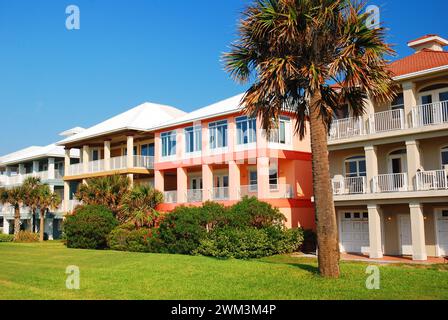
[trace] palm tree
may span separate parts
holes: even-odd
[[[86,184],[81,184],[75,196],[77,199],[87,205],[103,205],[109,208],[116,216],[118,213],[122,197],[128,192],[131,184],[128,177],[121,175],[113,175],[111,176],[88,179]]]
[[[33,232],[37,231],[36,230],[36,226],[35,222],[37,210],[39,207],[38,199],[37,195],[39,187],[42,186],[41,179],[38,177],[27,177],[23,183],[24,201],[24,205],[29,207],[33,215]]]
[[[119,219],[123,222],[133,223],[137,228],[148,227],[154,227],[156,220],[157,222],[158,214],[155,208],[163,202],[163,195],[160,191],[156,190],[150,186],[140,185],[134,187],[131,191],[127,192],[122,199],[119,214]]]
[[[3,189],[0,194],[0,202],[3,204],[7,204],[11,205],[14,209],[14,237],[16,240],[20,231],[21,217],[20,212],[20,208],[23,204],[24,194],[22,186],[18,187],[15,187],[11,189]]]
[[[338,277],[340,272],[337,226],[329,168],[327,137],[335,112],[345,104],[349,105],[354,116],[362,115],[368,97],[380,101],[392,100],[394,96],[393,82],[387,68],[386,55],[393,55],[393,50],[384,42],[385,32],[384,28],[372,29],[367,27],[367,16],[362,5],[350,0],[257,0],[247,8],[239,27],[239,40],[233,44],[230,52],[224,55],[226,69],[236,81],[243,83],[255,80],[242,99],[241,104],[249,115],[260,116],[267,132],[276,127],[280,113],[287,112],[294,114],[297,121],[296,131],[302,139],[307,132],[308,122],[311,139],[314,189],[319,253],[319,272],[326,277]]]
[[[46,213],[51,209],[57,209],[61,203],[61,199],[58,194],[53,192],[48,185],[40,185],[37,190],[37,195],[38,203],[40,211],[40,242],[44,241],[45,217]]]

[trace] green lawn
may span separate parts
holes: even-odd
[[[107,251],[89,251],[66,249],[61,243],[51,242],[43,244],[24,244],[0,243],[0,299],[275,299],[448,299],[448,266],[421,267],[403,266],[381,266],[381,290],[366,290],[365,283],[366,277],[365,270],[367,265],[360,263],[342,263],[342,278],[338,280],[326,280],[316,275],[316,261],[308,259],[281,256],[249,261],[224,261],[203,257],[127,253]],[[81,273],[81,289],[77,291],[67,290],[65,286],[66,275],[65,270],[68,265],[79,266]]]

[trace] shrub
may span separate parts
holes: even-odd
[[[107,248],[107,237],[112,230],[118,225],[118,221],[114,217],[112,211],[104,206],[89,205],[83,206],[77,208],[73,215],[67,217],[63,225],[66,241],[67,248],[92,249],[103,249]]]
[[[14,240],[15,242],[24,243],[30,243],[39,242],[39,234],[37,233],[33,233],[29,231],[20,231],[17,235],[17,236]]]
[[[246,197],[243,200],[231,207],[224,222],[225,225],[238,228],[246,227],[263,228],[271,226],[282,226],[286,220],[283,214],[278,209],[273,207],[269,204],[261,201],[254,197],[250,198]]]
[[[128,225],[123,225],[116,228],[109,234],[108,239],[108,244],[110,249],[118,251],[139,252],[157,252],[160,250],[160,246],[158,238],[156,237],[153,229],[146,228],[136,229],[131,225],[127,224]]]
[[[13,235],[5,234],[0,234],[0,243],[5,242],[12,242],[14,240],[14,236]]]
[[[305,254],[306,253],[316,252],[317,246],[317,234],[312,230],[305,230],[304,233],[304,241],[303,243],[302,250]]]
[[[216,203],[208,202],[204,204],[204,206],[199,208],[193,207],[178,207],[172,212],[166,215],[160,224],[159,231],[160,240],[163,246],[162,252],[182,254],[189,254],[198,248],[200,241],[206,238],[208,232],[212,231],[222,218],[227,210],[221,205]]]
[[[285,230],[279,227],[270,227],[262,229],[258,229],[251,227],[240,229],[226,227],[222,229],[217,229],[206,238],[202,240],[199,247],[194,253],[219,258],[228,258],[243,259],[258,258],[280,254],[291,253],[297,250],[303,242],[303,232],[301,229]]]

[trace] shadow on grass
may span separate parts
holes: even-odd
[[[318,267],[311,264],[312,263],[309,264],[301,262],[281,261],[278,261],[266,259],[262,259],[257,261],[268,264],[289,266],[297,268],[307,272],[313,275],[319,275],[319,271]]]

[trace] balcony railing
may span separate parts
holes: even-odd
[[[413,127],[416,128],[447,123],[448,123],[448,101],[442,101],[444,102],[439,102],[428,104],[418,106],[412,109],[412,117]]]
[[[229,188],[227,187],[220,187],[218,188],[213,188],[212,191],[212,199],[220,201],[221,200],[229,200]]]
[[[63,171],[59,170],[55,170],[52,176],[49,171],[44,171],[25,174],[18,174],[10,176],[5,175],[1,175],[0,178],[0,183],[6,187],[11,186],[16,186],[22,184],[27,178],[31,177],[35,177],[39,178],[43,181],[54,180],[61,180],[63,177]]]
[[[190,203],[195,203],[202,202],[203,198],[203,190],[193,189],[189,190],[187,190],[187,202]]]
[[[249,197],[257,197],[258,195],[258,185],[247,185],[245,186],[240,186],[239,192],[239,196],[240,198]]]
[[[293,189],[291,185],[287,184],[277,184],[275,185],[270,185],[270,189],[269,196],[268,194],[269,199],[289,199],[293,198]]]
[[[393,110],[371,114],[369,117],[369,132],[370,134],[386,132],[405,129],[405,118],[403,109],[396,109]]]
[[[373,190],[375,193],[396,192],[408,191],[408,177],[407,173],[401,173],[397,174],[388,174],[376,176],[373,179]]]
[[[329,140],[337,140],[344,139],[366,134],[366,132],[363,120],[360,116],[359,118],[349,118],[337,120],[333,121],[330,131],[330,135]]]
[[[177,191],[167,191],[165,192],[164,193],[164,203],[170,204],[174,204],[177,203]]]
[[[367,192],[366,183],[366,177],[353,177],[345,178],[341,177],[341,179],[335,178],[332,181],[333,187],[333,191],[335,195],[341,195],[360,194],[364,194]]]
[[[96,173],[100,172],[109,171],[114,171],[126,169],[128,168],[128,161],[127,156],[122,156],[118,157],[115,157],[108,160],[102,160],[92,161],[87,164],[86,169],[83,163],[80,163],[71,165],[67,171],[69,176],[74,176],[84,174]],[[154,169],[154,157],[150,156],[133,156],[132,162],[133,168]]]
[[[416,186],[418,191],[442,190],[448,190],[448,172],[444,170],[438,170],[436,171],[428,171],[418,172],[416,178]]]

